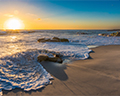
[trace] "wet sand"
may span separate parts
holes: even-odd
[[[33,91],[26,92],[20,89],[15,89],[11,91],[3,91],[3,96],[42,96],[49,95],[54,96],[52,95],[59,96],[57,95],[68,96],[78,96],[76,95],[83,96],[120,96],[120,45],[112,45],[108,46],[102,46],[95,48],[91,49],[94,51],[90,53],[90,58],[85,60],[83,60],[75,61],[70,64],[61,64],[49,62],[42,62],[43,67],[54,77],[54,80],[51,81],[54,82],[50,85],[48,85],[44,88]]]

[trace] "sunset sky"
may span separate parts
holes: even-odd
[[[120,1],[118,0],[0,0],[0,29],[8,28],[6,27],[8,23],[9,21],[10,23],[10,19],[17,19],[20,23],[21,29],[65,29],[117,29],[115,28],[120,29]]]

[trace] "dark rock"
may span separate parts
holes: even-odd
[[[58,37],[54,37],[51,39],[55,39],[59,40],[59,38]]]
[[[64,56],[62,55],[58,52],[59,53],[54,54],[56,53],[53,53],[54,57],[59,57],[60,58]]]
[[[120,32],[118,32],[116,36],[120,36]]]
[[[36,31],[28,31],[28,33],[34,33]]]
[[[60,39],[61,42],[69,42],[69,40],[64,38]]]
[[[82,32],[78,32],[75,34],[82,35],[86,35],[91,33]]]
[[[45,39],[45,42],[50,42],[52,40],[50,39]]]
[[[118,32],[110,34],[110,36],[120,36],[120,32]]]
[[[115,32],[117,33],[111,33],[110,35],[108,34],[103,34],[105,33],[101,34],[97,34],[100,36],[108,36],[106,37],[115,36],[120,36],[120,32]]]
[[[43,38],[36,40],[39,42],[69,42],[69,40],[64,38],[53,37],[52,39],[47,39]]]
[[[38,62],[47,61],[49,57],[46,55],[39,55],[37,58]]]
[[[56,40],[56,42],[69,42],[69,40],[64,38],[53,37],[52,40]]]
[[[45,40],[45,38],[42,38],[37,40],[39,42],[41,42]]]
[[[108,34],[103,33],[101,34],[97,34],[100,36],[107,36]]]
[[[53,39],[48,42],[59,42],[61,41],[57,39]]]
[[[46,61],[54,62],[61,63],[64,61],[60,58],[60,55],[55,55],[58,57],[49,57],[46,55],[39,55],[37,58],[38,63],[39,62]]]
[[[81,32],[83,33],[79,33],[82,34],[87,34],[89,33]]]
[[[53,58],[48,58],[48,61],[54,62],[61,63],[63,62],[61,58],[57,57],[51,57]]]
[[[116,36],[116,33],[111,33],[110,36]]]
[[[37,40],[39,42],[50,42],[52,40],[48,39],[42,38]]]

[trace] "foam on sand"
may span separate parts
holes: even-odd
[[[0,63],[0,91],[2,96],[2,89],[7,90],[11,90],[15,88],[20,88],[26,90],[24,91],[35,90],[45,86],[46,85],[50,83],[50,82],[49,78],[50,79],[52,78],[50,74],[43,68],[41,64],[37,62],[36,56],[38,55],[37,52],[32,52],[28,51],[30,52],[24,52],[15,54],[11,56],[6,56],[8,57],[1,58]]]
[[[0,91],[2,96],[2,89],[7,90],[11,90],[15,88],[20,88],[26,90],[24,91],[35,90],[41,88],[50,83],[50,79],[52,79],[51,75],[47,72],[39,62],[37,62],[37,57],[41,54],[45,54],[49,56],[49,57],[53,57],[54,55],[52,54],[57,52],[53,51],[41,50],[34,49],[30,49],[32,50],[22,51],[24,52],[19,52],[15,54],[6,56],[1,58],[0,61]],[[67,50],[68,48],[64,51],[59,52],[59,54],[63,55],[63,59],[76,60],[85,59],[89,57],[88,53],[91,51],[87,48],[84,48],[80,51],[73,49],[75,50]]]

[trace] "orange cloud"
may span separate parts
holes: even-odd
[[[39,17],[37,20],[41,20]]]
[[[4,16],[9,17],[13,17],[14,15],[7,13],[9,14],[4,14]]]
[[[26,13],[27,16],[33,17],[37,17],[37,15],[36,14]]]

